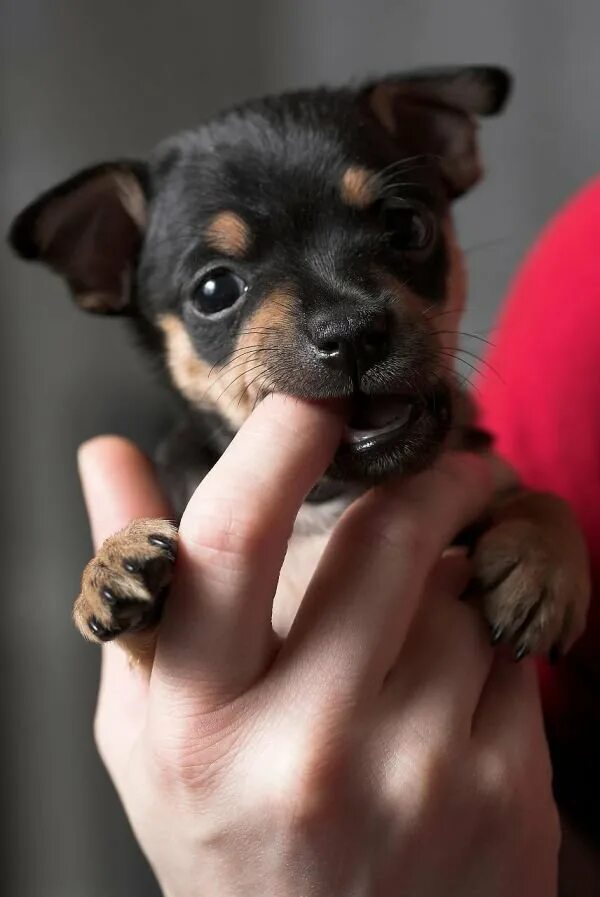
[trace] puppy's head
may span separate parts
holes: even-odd
[[[357,89],[308,91],[250,102],[160,146],[147,163],[122,161],[89,168],[40,197],[17,217],[9,239],[21,257],[41,260],[65,277],[78,304],[89,312],[130,314],[163,355],[172,381],[194,407],[210,407],[236,429],[262,395],[275,390],[313,400],[344,400],[349,424],[333,465],[339,476],[368,480],[394,470],[411,472],[426,465],[442,445],[452,420],[451,356],[465,289],[461,257],[451,226],[450,203],[476,183],[482,173],[476,143],[477,117],[499,112],[509,91],[509,76],[496,68],[472,67],[395,76]]]

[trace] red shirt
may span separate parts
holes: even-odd
[[[591,557],[594,593],[587,632],[557,668],[541,666],[541,679],[550,733],[575,765],[593,793],[596,817],[600,817],[600,780],[594,770],[600,757],[600,179],[596,179],[571,201],[546,229],[525,262],[512,287],[487,359],[500,376],[488,375],[479,384],[482,425],[496,435],[498,452],[514,464],[526,486],[555,492],[570,502],[586,535]]]

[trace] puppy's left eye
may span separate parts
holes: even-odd
[[[201,313],[205,315],[213,315],[234,305],[248,289],[247,285],[243,279],[229,269],[220,267],[205,273],[194,286],[191,296],[194,307]]]
[[[427,208],[417,205],[400,204],[386,206],[384,210],[385,227],[391,244],[396,249],[403,252],[422,251],[428,248],[432,244],[435,233],[435,222],[432,214]]]

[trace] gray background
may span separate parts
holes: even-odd
[[[599,168],[600,3],[557,0],[286,0],[204,3],[199,0],[95,0],[15,0],[3,4],[0,24],[1,62],[0,222],[5,230],[12,215],[40,190],[85,164],[113,156],[143,154],[162,136],[192,124],[226,104],[263,92],[442,62],[500,62],[514,70],[518,89],[507,116],[487,125],[482,137],[490,172],[486,183],[459,205],[458,218],[472,273],[471,307],[466,330],[488,331],[508,279],[534,234],[559,204]],[[78,638],[69,621],[70,607],[90,545],[75,472],[75,447],[97,432],[119,431],[151,446],[168,413],[144,360],[132,349],[120,324],[75,312],[60,283],[41,270],[19,264],[1,248],[2,499],[0,503],[3,613],[0,629],[1,763],[4,861],[0,867],[4,893],[21,897],[122,897],[157,893],[94,752],[91,730],[98,652]]]

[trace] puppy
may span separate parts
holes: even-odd
[[[490,438],[475,427],[471,407],[452,369],[466,287],[463,259],[452,227],[451,203],[477,183],[482,173],[477,144],[477,117],[499,113],[510,91],[509,75],[493,67],[465,67],[396,75],[355,88],[297,92],[246,103],[160,145],[146,162],[123,160],[90,167],[41,196],[16,218],[9,236],[12,247],[22,258],[42,261],[65,278],[78,306],[95,314],[126,315],[188,409],[179,428],[160,448],[158,464],[178,514],[258,401],[273,390],[311,400],[345,400],[348,426],[329,471],[309,496],[297,522],[286,574],[301,592],[310,577],[334,520],[358,492],[389,474],[411,475],[426,468],[447,447],[489,451]],[[503,470],[496,499],[472,544],[474,580],[494,643],[505,639],[519,658],[532,651],[560,655],[582,631],[589,597],[588,567],[582,541],[568,508],[555,497],[523,491]],[[107,540],[85,570],[73,617],[83,636],[98,643],[117,638],[135,659],[149,656],[176,559],[177,527],[165,520],[139,520]]]

